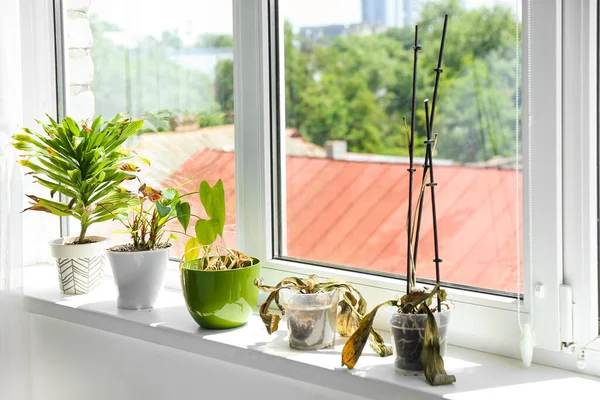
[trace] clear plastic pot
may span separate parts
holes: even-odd
[[[336,337],[336,329],[339,293],[335,291],[325,293],[309,294],[295,294],[288,291],[283,291],[283,303],[287,320],[290,347],[301,350],[315,350],[329,347],[334,344]]]
[[[421,353],[423,346],[425,326],[427,317],[426,314],[408,314],[398,313],[396,308],[390,308],[389,313],[389,320],[391,328],[393,353],[394,353],[394,363],[397,369],[405,371],[423,371],[420,359]],[[437,323],[440,342],[440,353],[442,357],[445,355],[447,346],[447,332],[452,309],[440,312],[433,312]]]

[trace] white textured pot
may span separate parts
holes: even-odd
[[[94,242],[88,244],[66,245],[64,243],[72,242],[75,238],[66,238],[56,239],[50,242],[51,256],[55,258],[58,270],[59,283],[61,291],[66,294],[86,294],[98,287],[101,279],[104,266],[104,247],[106,238],[99,236],[86,236],[86,238]]]
[[[145,309],[153,307],[162,288],[169,257],[169,248],[155,250],[134,252],[120,252],[111,250],[107,250],[108,257],[112,268],[115,282],[119,295],[117,301],[117,307],[124,309]]]

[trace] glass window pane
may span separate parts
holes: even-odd
[[[126,143],[126,147],[151,160],[151,166],[139,165],[141,182],[162,189],[175,186],[182,193],[197,191],[201,180],[207,180],[212,184],[222,178],[226,189],[227,221],[225,245],[235,246],[234,146],[232,1],[173,0],[166,3],[161,0],[91,0],[89,7],[68,1],[65,14],[67,58],[66,73],[68,114],[77,120],[89,120],[100,115],[109,120],[118,113],[128,113],[129,117],[146,121],[142,131]],[[108,235],[122,227],[118,222],[109,222],[92,226],[90,232]],[[193,214],[205,216],[198,195],[189,197]],[[176,242],[171,256],[181,256],[182,245]],[[124,242],[127,236],[113,236]],[[171,228],[180,230],[176,223]]]
[[[414,24],[418,22],[420,34],[419,73],[417,85],[415,205],[422,173],[425,133],[424,99],[432,97],[444,12],[450,16],[435,118],[434,132],[439,134],[434,163],[435,168],[437,217],[439,233],[442,280],[455,284],[516,293],[515,96],[515,1],[472,0],[468,1],[353,0],[333,1],[281,0],[280,9],[284,22],[286,134],[286,197],[283,201],[284,216],[281,222],[281,256],[337,265],[367,272],[404,275],[406,271],[408,183],[408,140],[403,118],[410,122],[412,83]],[[424,202],[417,275],[421,278],[435,279],[431,201],[428,191]]]

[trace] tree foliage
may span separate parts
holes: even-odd
[[[214,98],[213,89],[214,83],[210,76],[195,68],[186,68],[176,58],[182,54],[183,45],[179,37],[173,32],[164,32],[159,39],[148,37],[138,41],[134,47],[130,48],[120,44],[119,36],[121,33],[117,27],[109,23],[91,18],[91,25],[94,41],[91,53],[94,65],[94,77],[91,88],[95,98],[96,115],[113,115],[120,111],[126,111],[132,116],[140,118],[146,113],[158,113],[165,109],[174,115],[183,114],[186,110],[190,113],[203,112],[211,112],[219,108]]]
[[[296,128],[307,141],[323,146],[327,140],[346,140],[349,151],[389,155],[407,155],[407,139],[403,118],[410,119],[414,27],[393,28],[369,33],[355,31],[314,41],[302,34],[286,21],[284,27],[285,114],[287,127]],[[450,16],[435,118],[435,133],[439,133],[438,156],[464,163],[482,161],[498,156],[514,157],[513,145],[515,86],[515,20],[511,9],[500,5],[467,9],[460,0],[431,0],[423,8],[419,24],[421,51],[419,55],[419,75],[417,80],[416,155],[424,155],[425,119],[422,101],[432,95],[443,17],[447,12]],[[105,33],[117,28],[96,20],[92,25],[95,43],[92,51],[96,72],[93,88],[99,113],[110,114],[125,108],[135,116],[167,109],[175,115],[185,110],[208,117],[201,125],[233,122],[233,62],[230,58],[217,61],[213,78],[196,70],[183,68],[172,55],[181,50],[181,40],[171,32],[164,32],[160,40],[149,38],[133,52],[106,39]],[[220,48],[233,46],[231,35],[205,34],[200,37],[195,46]],[[128,60],[116,64],[115,59]]]
[[[285,42],[286,115],[288,126],[297,128],[306,139],[320,145],[331,139],[347,140],[349,151],[407,156],[407,140],[402,118],[409,119],[412,93],[412,68],[414,27],[394,28],[378,34],[337,36],[327,45],[312,43],[294,32],[290,24],[285,24]],[[514,103],[515,91],[514,17],[510,9],[502,6],[465,9],[458,0],[446,0],[439,2],[430,2],[423,8],[420,34],[419,75],[417,81],[417,100],[418,110],[416,118],[417,154],[424,155],[425,118],[422,103],[432,92],[444,14],[449,12],[450,16],[434,130],[440,134],[439,156],[461,162],[484,161],[493,156],[513,156]]]

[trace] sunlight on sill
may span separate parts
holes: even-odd
[[[553,398],[559,399],[572,398],[591,399],[594,393],[600,393],[600,382],[577,377],[566,378],[512,385],[450,394],[445,395],[443,399],[454,400],[469,400],[492,399],[514,399],[537,398],[542,394],[553,393]]]

